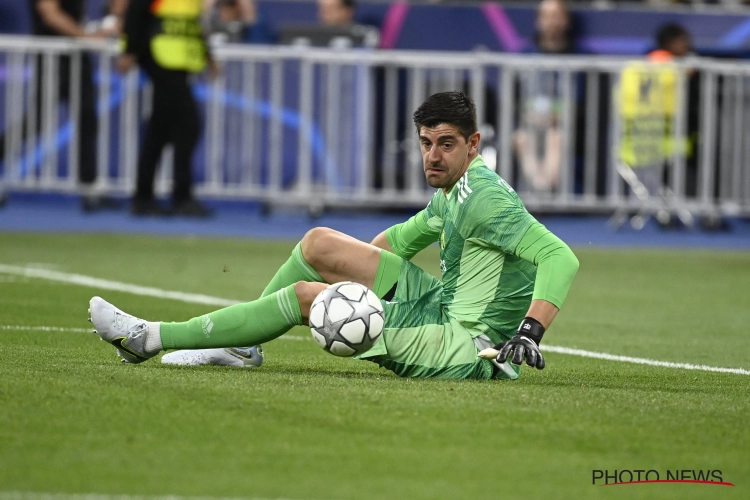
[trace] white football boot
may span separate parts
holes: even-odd
[[[94,325],[94,331],[104,340],[115,346],[119,355],[123,358],[123,362],[134,363],[140,363],[158,354],[159,350],[146,352],[146,342],[149,330],[148,324],[145,320],[137,318],[122,311],[98,296],[94,296],[90,301],[89,312],[89,319]]]
[[[162,363],[171,365],[190,366],[212,365],[223,366],[254,367],[258,367],[263,363],[264,357],[262,346],[256,346],[241,348],[221,348],[186,350],[179,350],[165,354],[162,358]]]

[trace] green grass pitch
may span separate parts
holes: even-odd
[[[548,353],[544,372],[526,370],[516,382],[402,380],[370,363],[332,357],[317,347],[302,326],[265,346],[266,362],[261,369],[165,367],[156,360],[135,367],[118,363],[113,348],[92,333],[19,329],[15,326],[87,327],[87,300],[97,293],[135,315],[155,320],[182,320],[211,311],[212,307],[0,273],[0,498],[14,492],[82,494],[310,499],[635,498],[750,498],[750,375],[663,368]],[[618,355],[750,370],[750,301],[750,256],[747,252],[576,248],[582,266],[566,304],[544,343]],[[39,267],[146,286],[240,300],[253,300],[290,252],[294,242],[104,235],[33,235],[0,233],[0,264]],[[627,470],[671,470],[717,470],[735,487],[697,484],[592,485],[592,470]],[[438,253],[432,248],[417,256],[418,263],[435,273]]]

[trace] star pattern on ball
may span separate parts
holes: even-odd
[[[332,300],[338,298],[342,298],[348,301],[348,298],[337,290],[333,290],[325,295],[323,300],[324,306],[326,311],[330,309]]]
[[[348,281],[331,285],[319,293],[311,308],[310,326],[315,340],[324,350],[332,354],[345,357],[364,352],[372,346],[383,331],[384,312],[377,298],[367,287],[355,282]],[[369,331],[374,325],[377,330],[374,335]],[[377,314],[377,319],[372,315]]]
[[[361,319],[365,324],[367,331],[369,331],[371,314],[380,312],[377,308],[373,307],[367,300],[367,293],[363,293],[359,301],[349,301],[350,305],[353,307],[354,311],[349,320],[350,321],[357,319]]]
[[[316,328],[321,334],[332,340],[336,338],[340,329],[349,319],[343,319],[336,322],[332,322],[326,312],[324,315],[324,323],[322,327]]]

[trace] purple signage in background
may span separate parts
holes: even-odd
[[[382,30],[382,48],[393,48],[427,50],[471,50],[482,48],[495,51],[520,52],[533,36],[534,28],[535,6],[504,6],[498,2],[487,2],[468,6],[454,5],[412,4],[398,0],[390,4],[360,2],[357,15],[360,22],[377,25]],[[693,13],[682,11],[658,11],[630,9],[610,10],[576,9],[573,14],[581,45],[589,52],[601,54],[639,54],[651,48],[653,36],[658,27],[667,22],[680,22],[690,31],[699,52],[743,55],[750,50],[750,20],[741,13]],[[261,0],[257,3],[276,29],[285,24],[316,23],[316,4],[312,1],[283,1]],[[24,34],[30,31],[30,14],[28,1],[0,0],[0,33]],[[107,0],[87,0],[87,11],[90,18],[101,17]]]

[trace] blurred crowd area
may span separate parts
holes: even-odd
[[[747,56],[750,27],[744,17],[744,1],[734,0],[671,2],[665,0],[640,2],[601,0],[571,3],[561,0],[548,0],[506,3],[451,0],[400,1],[310,0],[147,0],[153,4],[169,2],[200,2],[199,24],[208,47],[251,45],[284,45],[316,47],[522,53],[564,58],[573,55],[623,55],[662,67],[630,66],[616,72],[609,70],[594,74],[588,68],[571,75],[562,67],[514,69],[510,82],[512,107],[503,108],[501,86],[487,83],[480,93],[482,133],[489,146],[484,152],[493,167],[508,158],[513,162],[509,180],[522,191],[554,195],[618,196],[609,159],[615,140],[618,159],[631,173],[621,172],[633,193],[646,192],[646,197],[659,197],[666,185],[675,185],[672,161],[678,156],[680,197],[720,197],[722,181],[730,191],[738,182],[746,183],[747,173],[701,174],[698,162],[702,149],[700,130],[710,130],[710,151],[703,156],[729,172],[745,155],[744,146],[717,145],[720,119],[709,115],[699,124],[699,111],[703,103],[731,108],[731,103],[744,103],[746,81],[737,79],[737,92],[719,77],[717,90],[707,95],[696,55],[740,59]],[[8,33],[100,39],[121,39],[129,7],[145,0],[0,0],[0,30]],[[389,184],[380,166],[395,163],[391,185],[402,189],[407,182],[402,166],[408,164],[411,132],[400,119],[390,141],[387,119],[388,83],[385,70],[375,72],[373,157],[375,166],[375,188]],[[81,124],[80,157],[79,173],[93,172],[93,165],[95,124]],[[411,93],[405,87],[407,67],[393,77],[397,97],[391,98],[400,110],[408,106]],[[94,109],[90,67],[82,64],[82,106]],[[500,113],[509,114],[507,140],[493,141],[502,129]],[[141,215],[161,214],[156,206],[134,204]],[[198,138],[186,146],[184,171],[190,171],[189,160]],[[188,206],[185,215],[208,215],[199,205]],[[460,75],[456,84],[468,93],[470,80]],[[120,68],[125,75],[134,64],[119,60]],[[81,185],[94,182],[94,174],[80,176]],[[84,206],[95,208],[108,205],[94,200]],[[96,121],[92,110],[80,120]],[[152,178],[156,167],[140,168]],[[70,100],[70,91],[60,92],[60,100]],[[198,122],[196,112],[182,121]],[[513,152],[498,151],[499,143]],[[615,112],[621,115],[614,131]],[[209,64],[209,72],[222,70]]]
[[[484,47],[509,52],[519,52],[523,47],[489,47],[480,37],[453,33],[439,44],[430,36],[425,37],[425,46],[407,42],[394,46],[383,46],[377,35],[383,29],[395,7],[415,7],[409,15],[417,15],[442,30],[445,24],[465,25],[475,21],[469,8],[486,11],[488,3],[498,6],[506,12],[512,26],[528,47],[540,26],[533,18],[540,13],[539,0],[518,0],[511,2],[488,2],[472,0],[194,0],[202,4],[203,15],[202,24],[206,35],[212,43],[300,44],[327,45],[333,40],[337,43],[346,38],[355,45],[386,48],[407,48],[445,50],[464,50]],[[698,49],[715,50],[711,35],[720,32],[727,25],[709,18],[724,15],[741,16],[750,10],[750,0],[593,0],[576,2],[565,2],[565,9],[569,16],[569,31],[571,36],[599,36],[607,34],[607,27],[611,26],[613,35],[639,37],[654,36],[658,24],[664,24],[671,16],[676,19],[687,16],[691,19],[688,30],[700,26]],[[114,35],[120,27],[129,0],[0,0],[0,34],[34,34],[38,32],[38,5],[59,5],[61,10],[73,12],[75,20],[90,35]],[[329,37],[304,30],[314,26],[331,28]],[[604,46],[587,49],[589,53],[606,54],[609,50]],[[629,17],[618,18],[606,12],[628,12]],[[54,29],[42,30],[45,35],[60,34]],[[624,48],[611,48],[610,53],[624,53]],[[702,14],[709,17],[698,18],[690,14]],[[642,42],[643,53],[647,47]]]

